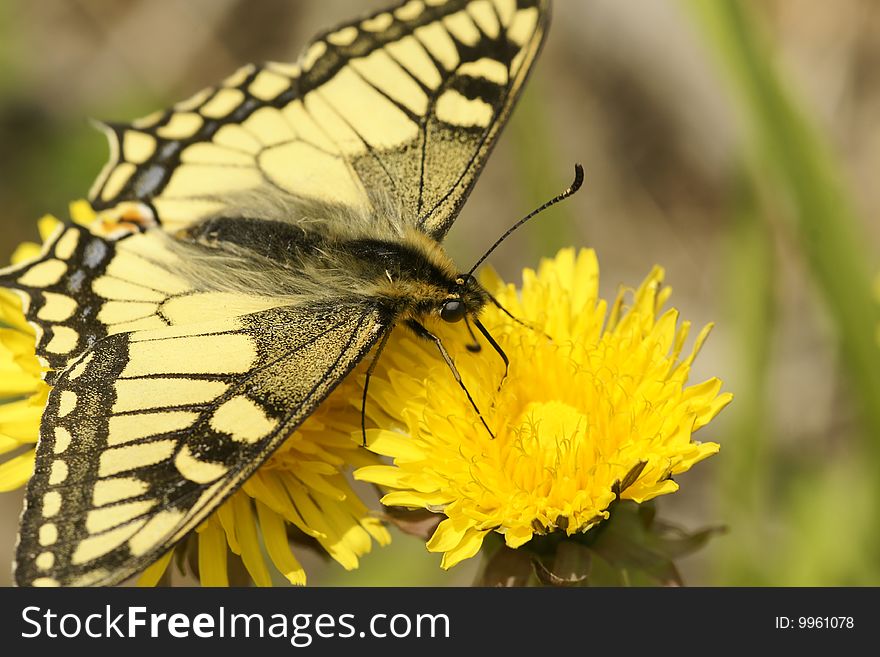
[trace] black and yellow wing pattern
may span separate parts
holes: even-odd
[[[264,259],[237,261],[238,280],[228,279],[227,260],[195,259],[203,271],[194,273],[188,246],[177,239],[198,224],[222,216],[224,230],[234,230],[238,220],[262,214],[264,198],[282,199],[283,207],[343,208],[348,217],[379,212],[391,205],[406,224],[439,242],[453,222],[507,118],[543,40],[549,17],[548,0],[414,0],[319,35],[308,45],[297,63],[245,67],[216,87],[130,125],[107,125],[112,157],[92,189],[91,202],[100,217],[90,229],[66,223],[47,241],[39,258],[0,271],[0,284],[18,292],[37,337],[36,350],[52,388],[42,420],[34,474],[28,486],[17,554],[16,581],[22,585],[107,585],[120,582],[153,562],[217,508],[327,396],[395,322],[380,305],[359,294],[271,293],[272,285],[243,286],[241,271],[265,265]],[[134,229],[108,233],[102,225],[124,225],[134,217]]]
[[[44,413],[35,470],[29,486],[18,551],[17,578],[23,584],[103,585],[115,583],[150,564],[209,514],[251,474],[367,352],[385,327],[379,312],[366,304],[354,302],[322,308],[277,308],[239,317],[161,329],[115,334],[97,342],[57,378]]]
[[[130,125],[107,125],[112,157],[90,194],[94,208],[111,212],[129,202],[145,202],[168,230],[175,230],[207,216],[223,212],[233,197],[261,192],[366,209],[376,206],[376,194],[390,194],[404,216],[437,240],[444,236],[473,185],[539,51],[549,18],[548,0],[446,0],[439,2],[415,0],[317,36],[305,49],[297,64],[247,65],[218,86],[204,90],[167,111],[155,113]]]
[[[66,225],[47,240],[40,258],[0,272],[0,284],[19,291],[28,320],[37,330],[37,354],[48,368],[46,380],[53,386],[42,418],[34,473],[29,481],[19,538],[15,579],[22,585],[100,585],[117,583],[148,565],[207,516],[252,473],[367,352],[389,324],[378,308],[360,299],[337,298],[331,303],[281,307],[283,300],[229,291],[209,290],[174,273],[176,256],[162,245],[170,238],[154,231],[111,242],[77,225]]]

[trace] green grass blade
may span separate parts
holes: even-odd
[[[837,332],[842,359],[853,396],[864,421],[867,454],[880,463],[880,350],[876,338],[876,327],[880,321],[880,309],[872,295],[869,259],[859,221],[841,181],[837,162],[817,129],[802,112],[773,64],[772,54],[756,30],[747,4],[728,0],[708,2],[688,0],[729,73],[740,109],[753,133],[755,146],[772,174],[779,191],[791,203],[793,223],[816,286],[826,305]]]

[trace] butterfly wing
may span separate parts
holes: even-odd
[[[355,299],[342,299],[317,305],[275,308],[233,318],[105,336],[92,344],[57,377],[43,416],[34,474],[29,481],[17,555],[16,580],[20,585],[109,585],[123,580],[151,563],[219,506],[314,409],[367,352],[384,331],[389,321],[373,304]]]
[[[127,125],[106,125],[112,157],[90,192],[92,205],[112,218],[134,202],[146,204],[167,230],[174,231],[205,217],[223,213],[231,204],[246,214],[248,198],[282,193],[295,201],[345,206],[367,212],[393,205],[396,212],[438,241],[443,238],[471,189],[521,89],[542,42],[549,18],[549,0],[449,0],[442,2],[411,1],[320,35],[305,48],[297,63],[244,67],[217,87],[207,89],[172,108]]]
[[[171,326],[217,317],[226,318],[282,305],[285,300],[261,296],[234,294],[218,289],[212,289],[176,272],[181,266],[181,255],[168,247],[170,238],[158,231],[132,235],[123,240],[109,241],[93,234],[81,225],[61,225],[45,242],[40,257],[0,271],[0,286],[15,290],[23,300],[24,314],[37,333],[36,354],[46,369],[46,381],[52,384],[57,373],[101,338],[117,333]]]

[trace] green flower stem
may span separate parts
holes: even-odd
[[[744,172],[736,178],[732,206],[733,215],[727,242],[726,270],[731,274],[725,296],[729,301],[725,322],[729,322],[734,335],[733,348],[738,355],[736,377],[730,381],[737,391],[735,409],[729,434],[731,446],[723,449],[724,458],[720,459],[722,517],[731,527],[737,539],[720,543],[718,565],[720,582],[726,585],[771,585],[767,545],[768,525],[772,522],[766,510],[772,507],[769,485],[778,469],[768,430],[771,411],[768,405],[769,362],[775,322],[775,301],[774,294],[775,258],[767,223],[763,219],[754,177]]]

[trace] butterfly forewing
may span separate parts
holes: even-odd
[[[290,196],[295,201],[315,201],[369,211],[392,204],[404,218],[438,240],[445,234],[470,190],[522,86],[543,39],[549,17],[547,0],[450,0],[446,2],[410,2],[324,33],[311,42],[295,65],[272,64],[244,67],[217,87],[207,90],[163,113],[154,114],[131,125],[109,125],[106,129],[112,145],[111,160],[91,191],[94,208],[107,211],[128,200],[149,203],[167,230],[176,230],[206,216],[223,213],[231,206],[244,214],[254,193]]]
[[[369,350],[388,324],[379,310],[361,302],[342,299],[319,307],[272,309],[240,317],[109,336],[95,343],[57,379],[44,412],[34,474],[29,483],[17,557],[16,579],[20,585],[104,585],[119,582],[154,561],[169,547],[196,526],[249,476]]]

